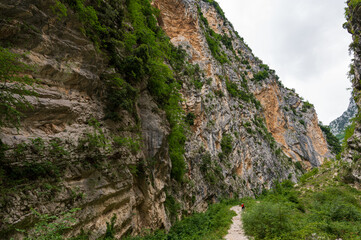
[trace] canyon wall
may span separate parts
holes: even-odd
[[[216,2],[195,0],[155,0],[151,5],[160,11],[152,10],[142,3],[146,0],[128,1],[84,1],[85,8],[71,5],[68,1],[38,0],[0,1],[0,46],[25,56],[21,60],[37,69],[26,74],[37,81],[34,90],[38,96],[25,96],[33,107],[24,111],[19,127],[5,126],[0,131],[2,167],[0,173],[1,192],[0,207],[0,235],[8,238],[22,235],[15,228],[30,229],[37,221],[31,208],[43,214],[58,215],[74,208],[81,208],[76,213],[77,221],[68,235],[77,235],[83,230],[93,239],[103,235],[112,216],[117,215],[116,226],[117,236],[140,233],[142,229],[169,228],[176,219],[196,211],[204,211],[210,203],[225,198],[254,196],[271,187],[275,181],[290,179],[294,181],[306,169],[318,166],[331,155],[312,104],[304,101],[294,90],[285,88],[278,79],[276,73],[255,56],[224,15]],[[181,110],[176,113],[170,109],[172,99],[154,91],[153,68],[165,73],[166,86],[178,83],[171,96],[179,94]],[[143,33],[155,38],[154,44],[169,44],[169,49],[184,57],[178,65],[172,63],[166,54],[157,53],[164,63],[155,63],[156,46],[144,44]],[[93,9],[97,17],[92,22],[81,16],[84,9]],[[138,61],[150,62],[144,70],[127,64]],[[181,161],[173,148],[184,142]],[[180,122],[185,138],[175,138]],[[137,21],[134,16],[147,15],[145,23]],[[109,109],[116,100],[120,103],[109,114]],[[144,6],[140,12],[136,12],[137,3]],[[111,77],[118,85],[108,85]],[[95,22],[101,22],[93,28],[87,28]],[[137,74],[141,75],[140,80],[134,80]],[[126,37],[134,33],[138,38]],[[102,42],[106,37],[111,40],[106,43]],[[163,31],[170,41],[164,40]],[[108,32],[101,30],[108,25]],[[177,166],[182,160],[185,166]],[[173,114],[179,114],[175,121]]]
[[[352,83],[352,96],[356,104],[357,108],[353,122],[345,134],[344,145],[343,143],[344,150],[341,158],[348,164],[344,168],[345,172],[344,177],[347,183],[354,183],[360,187],[361,175],[361,143],[360,139],[361,135],[361,123],[360,119],[361,93],[361,47],[359,40],[361,33],[361,1],[347,1],[347,6],[345,9],[345,16],[347,21],[344,24],[344,28],[352,35],[353,41],[349,47],[350,52],[353,53],[352,63],[350,65],[349,77]]]

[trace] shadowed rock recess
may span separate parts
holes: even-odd
[[[148,0],[83,1],[57,0],[0,0],[0,46],[25,56],[22,60],[36,69],[26,74],[37,81],[35,88],[36,96],[25,96],[34,106],[25,111],[18,127],[6,126],[1,129],[0,176],[0,236],[7,238],[19,236],[15,228],[25,229],[33,227],[37,220],[32,213],[32,208],[43,214],[56,215],[74,208],[80,208],[76,215],[78,221],[67,234],[74,237],[83,230],[90,233],[92,239],[102,236],[113,214],[117,216],[115,227],[118,238],[127,233],[137,234],[143,229],[169,228],[175,220],[194,211],[205,211],[209,203],[220,199],[255,195],[272,186],[275,181],[290,179],[294,181],[305,170],[322,164],[325,158],[332,157],[312,104],[306,102],[293,90],[283,87],[275,72],[254,55],[226,18],[216,2],[202,0],[155,0],[150,4]]]

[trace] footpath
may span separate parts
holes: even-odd
[[[235,206],[230,209],[237,213],[237,215],[232,218],[232,222],[233,222],[229,230],[228,229],[228,233],[225,237],[225,240],[248,240],[248,238],[245,234],[244,232],[242,223],[241,218],[242,210],[241,206]]]

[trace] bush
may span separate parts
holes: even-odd
[[[155,233],[144,236],[130,237],[125,238],[125,240],[211,240],[222,239],[226,235],[229,228],[232,222],[232,218],[236,214],[232,211],[229,210],[230,206],[225,203],[220,203],[211,205],[205,213],[194,213],[192,216],[183,218],[181,221],[175,223],[171,228],[167,234],[162,231],[156,231]]]
[[[194,124],[194,121],[196,117],[194,114],[195,113],[189,112],[186,116],[186,121],[185,119],[186,123],[187,123],[191,126],[195,125]]]
[[[254,79],[257,81],[261,81],[267,78],[268,78],[269,74],[267,70],[262,70],[264,71],[260,71],[254,75]]]
[[[233,140],[232,136],[228,134],[224,134],[221,141],[221,147],[223,154],[225,154],[227,156],[232,152],[233,148]]]
[[[300,182],[304,183],[306,180],[314,176],[319,172],[318,168],[313,168],[312,170],[306,173],[300,177]],[[297,162],[295,163],[299,163],[301,162]]]
[[[280,235],[286,232],[293,230],[291,223],[291,219],[292,209],[285,205],[281,203],[265,202],[257,204],[252,208],[247,210],[242,216],[244,224],[244,229],[247,234],[253,236],[257,239],[263,239],[269,237]]]
[[[256,105],[256,108],[258,104],[260,104],[259,102],[254,99],[254,101],[253,98],[253,96],[250,92],[249,94],[246,92],[242,90],[239,90],[237,84],[228,80],[226,82],[226,87],[229,93],[232,97],[236,97],[241,99],[242,100],[246,102],[249,102],[251,98],[252,100]]]
[[[126,110],[130,113],[134,113],[135,107],[135,103],[138,93],[136,89],[122,79],[116,76],[111,76],[107,81],[106,102],[106,106],[105,110],[106,114],[105,119],[112,119],[114,122],[120,119],[119,111],[122,109]]]

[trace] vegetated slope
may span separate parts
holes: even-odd
[[[130,233],[138,233],[143,229],[169,228],[178,217],[206,209],[209,202],[231,197],[253,196],[272,186],[275,180],[295,179],[304,169],[319,166],[330,153],[312,104],[304,101],[292,90],[283,87],[274,71],[253,55],[250,49],[234,30],[215,1],[157,0],[150,4],[149,0],[83,1],[57,0],[15,1],[11,0],[0,4],[1,83],[8,87],[5,96],[25,96],[23,103],[33,105],[19,113],[9,97],[1,107],[1,128],[0,175],[1,188],[0,211],[0,234],[5,237],[16,236],[16,229],[31,229],[36,222],[31,208],[42,214],[59,215],[74,208],[81,208],[76,214],[77,221],[66,233],[71,237],[82,232],[92,238],[103,237],[113,216],[117,216],[113,227],[117,237]],[[32,67],[9,73],[5,70],[12,64],[18,65],[20,60]],[[33,79],[36,84],[31,88],[34,96],[25,91],[29,79]],[[25,84],[24,88],[12,89],[13,81]],[[9,61],[9,51],[17,54],[14,61]]]
[[[245,230],[248,235],[253,236],[258,239],[359,239],[361,230],[361,192],[345,183],[343,179],[343,161],[331,161],[326,163],[321,168],[315,168],[301,177],[300,182],[296,185],[288,180],[276,185],[274,189],[263,194],[255,200],[250,200],[246,201],[246,212],[242,214]]]
[[[358,111],[351,125],[346,130],[343,145],[344,150],[343,155],[343,159],[348,162],[346,179],[351,183],[355,183],[359,184],[361,180],[361,143],[360,139],[361,133],[361,119],[360,112],[361,100],[360,96],[361,92],[361,75],[360,77],[361,69],[361,45],[359,41],[361,33],[360,30],[361,26],[360,21],[361,17],[359,9],[361,8],[361,2],[356,0],[347,1],[347,6],[345,9],[346,22],[344,26],[352,36],[353,40],[349,47],[354,56],[354,57],[350,66],[349,76],[352,83],[353,90],[352,92]]]
[[[333,134],[341,141],[342,141],[345,135],[346,128],[352,123],[352,119],[356,116],[357,112],[357,106],[353,98],[351,98],[350,101],[349,105],[346,111],[339,117],[331,122],[330,122],[329,126],[331,130],[332,134]]]

